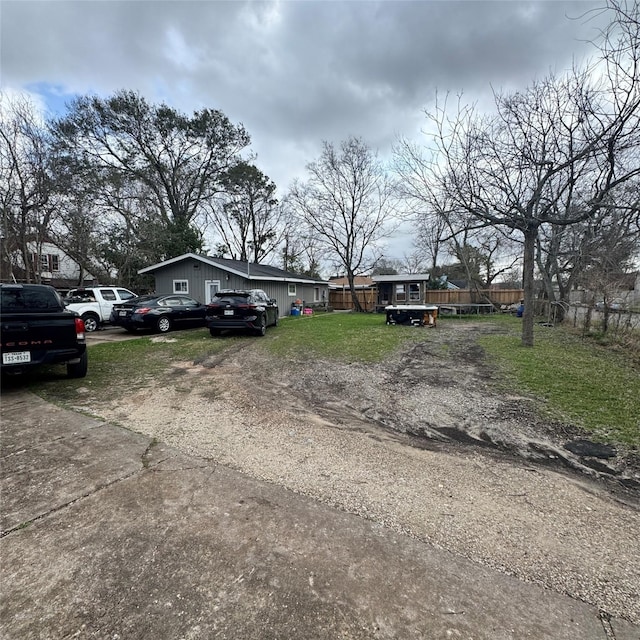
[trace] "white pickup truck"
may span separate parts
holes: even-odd
[[[101,325],[109,322],[113,305],[137,297],[134,293],[124,288],[120,287],[97,286],[70,290],[64,300],[66,307],[78,313],[84,321],[86,332],[92,332],[98,330]]]

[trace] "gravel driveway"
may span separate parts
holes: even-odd
[[[424,338],[380,365],[295,360],[274,362],[256,338],[206,361],[175,366],[170,377],[110,403],[90,406],[98,416],[157,438],[192,455],[201,456],[371,520],[477,562],[597,606],[606,612],[640,624],[640,517],[637,467],[621,457],[601,467],[601,461],[576,457],[562,447],[565,442],[580,435],[575,429],[542,421],[527,398],[498,395],[476,339],[479,331],[499,330],[488,324],[446,323],[434,330],[424,330]]]

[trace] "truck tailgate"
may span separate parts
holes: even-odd
[[[78,353],[79,343],[83,342],[85,336],[78,336],[74,317],[67,312],[34,314],[27,320],[7,314],[2,317],[1,338],[2,364],[7,365],[16,364],[57,362]]]

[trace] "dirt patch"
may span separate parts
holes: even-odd
[[[598,606],[605,611],[640,623],[640,559],[635,551],[640,533],[637,486],[640,475],[634,458],[619,455],[607,458],[583,457],[564,448],[567,441],[585,437],[569,426],[541,420],[530,398],[499,393],[483,353],[477,345],[478,332],[498,330],[488,324],[450,324],[424,331],[424,338],[379,365],[298,360],[272,360],[257,338],[200,362],[179,364],[169,376],[143,389],[92,409],[100,416],[164,441],[190,454],[211,459],[262,480],[275,483],[484,564]]]

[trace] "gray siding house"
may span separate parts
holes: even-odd
[[[276,267],[247,262],[188,253],[142,269],[137,273],[153,275],[155,279],[155,291],[162,294],[173,293],[185,293],[206,304],[210,302],[217,291],[225,289],[263,289],[269,297],[277,299],[280,316],[288,315],[293,304],[303,304],[308,307],[324,307],[328,301],[328,282],[316,280],[310,277],[285,271]]]

